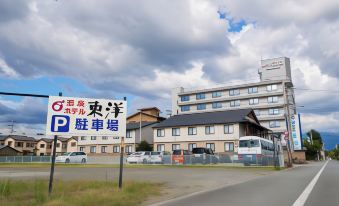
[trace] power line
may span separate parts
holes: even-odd
[[[307,91],[314,92],[328,92],[335,93],[339,93],[339,91],[337,90],[328,90],[324,89],[320,90],[313,89],[303,88],[294,88],[292,89],[299,90]]]

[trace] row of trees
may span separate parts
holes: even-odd
[[[326,157],[327,156],[333,159],[339,160],[339,148],[336,148],[330,151],[327,151],[326,153]]]

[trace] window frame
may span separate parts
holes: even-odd
[[[196,96],[196,100],[201,100],[206,98],[206,97],[205,93],[197,93]]]
[[[221,91],[215,91],[213,92],[212,93],[212,98],[217,98],[222,96],[222,95]]]
[[[164,137],[165,135],[165,129],[157,129],[157,137]],[[159,136],[159,132],[160,130],[160,134]]]
[[[181,112],[190,111],[190,105],[182,105],[181,107],[180,105]],[[185,108],[187,109],[184,109]]]
[[[236,96],[240,95],[240,89],[233,89],[229,90],[229,96]],[[235,92],[236,91],[238,92]]]
[[[222,107],[222,102],[213,102],[212,104],[212,108],[215,109],[223,108]],[[220,107],[216,106],[214,105],[220,105]]]
[[[206,148],[208,149],[212,149],[213,152],[215,152],[215,143],[206,143]],[[213,148],[211,147],[213,144]],[[211,146],[208,146],[209,145]]]
[[[270,104],[274,103],[278,103],[279,101],[279,97],[277,96],[270,96],[268,97],[267,98],[267,102]],[[277,99],[276,100],[276,101],[273,100]]]
[[[188,135],[197,135],[197,127],[188,127]],[[192,131],[190,134],[190,129],[192,129]],[[195,131],[195,132],[194,133],[194,131]]]
[[[230,107],[239,107],[241,104],[240,100],[234,100],[230,101]],[[237,104],[235,103],[239,102],[239,104]],[[233,103],[233,104],[232,105],[232,103]]]
[[[207,125],[209,126],[205,126],[205,133],[206,135],[215,134],[215,129],[214,125]],[[211,131],[211,129],[212,127],[213,129],[212,130],[214,131]]]
[[[172,128],[172,136],[180,136],[180,128]],[[174,135],[174,131],[179,131],[177,135],[177,133],[175,134]]]
[[[180,150],[181,149],[181,145],[179,144],[174,144],[170,145],[172,146],[172,151],[176,150]],[[176,147],[174,150],[174,145]],[[178,145],[178,149],[177,147]]]
[[[184,96],[180,96],[181,102],[185,102],[190,100],[190,96],[188,95],[182,95]]]
[[[255,105],[259,104],[259,98],[253,98],[249,99],[249,105]],[[258,101],[253,101],[256,100]]]
[[[234,124],[224,124],[224,134],[233,134],[234,132]],[[233,129],[230,129],[231,128]]]
[[[197,143],[188,143],[188,150],[192,152],[193,148],[196,148],[197,147]],[[192,147],[191,148],[191,146],[192,146]]]
[[[206,110],[206,104],[204,103],[199,103],[201,104],[197,104],[197,110]],[[204,107],[201,107],[202,106]]]
[[[251,94],[258,93],[258,87],[250,87],[248,89],[248,94]],[[253,89],[255,88],[255,90]]]
[[[234,152],[234,142],[224,142],[224,151],[227,152]],[[231,147],[229,146],[232,145],[232,150],[230,150]],[[228,145],[228,147],[225,146]]]

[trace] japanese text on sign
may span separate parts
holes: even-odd
[[[46,133],[48,135],[64,134],[65,135],[97,135],[120,136],[124,136],[126,128],[126,114],[127,110],[125,101],[113,100],[92,99],[67,97],[51,96],[49,98],[47,122]]]

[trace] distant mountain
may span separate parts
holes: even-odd
[[[325,149],[327,150],[331,150],[335,148],[336,144],[339,144],[339,133],[322,132],[320,132],[321,135],[324,143],[325,145]],[[303,139],[309,139],[306,133],[305,133],[301,136],[303,136]]]
[[[325,144],[325,149],[327,150],[331,150],[335,148],[336,144],[339,144],[339,133],[320,132],[323,140]]]

